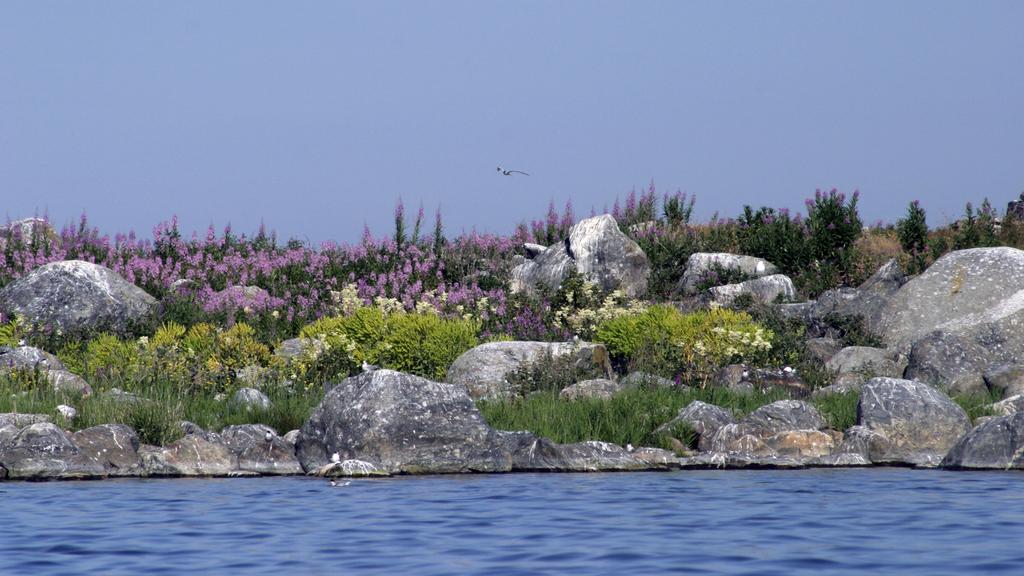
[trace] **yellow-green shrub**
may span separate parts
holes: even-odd
[[[764,356],[771,347],[772,333],[752,320],[747,313],[721,308],[684,314],[669,306],[660,305],[650,307],[644,313],[612,318],[597,325],[595,340],[605,344],[617,362],[668,375],[682,375],[703,381],[715,369],[725,364],[746,361],[756,361]]]

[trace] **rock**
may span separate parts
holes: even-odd
[[[37,348],[29,346],[20,346],[14,347],[0,346],[0,368],[52,370],[64,370],[65,367],[56,356]]]
[[[840,346],[839,342],[832,338],[826,337],[808,339],[805,344],[805,354],[806,358],[815,363],[824,364],[829,360],[840,350]]]
[[[187,293],[195,288],[195,282],[190,279],[177,279],[170,284],[168,288],[169,294],[182,294]]]
[[[874,433],[868,439],[868,457],[875,464],[908,464],[918,466],[937,466],[956,441],[970,429],[970,422],[963,409],[938,390],[920,382],[888,378],[873,378],[862,388],[857,410],[857,423]]]
[[[655,466],[663,466],[667,468],[679,468],[679,457],[671,451],[650,447],[641,447],[631,452],[631,455],[636,458]]]
[[[300,431],[297,428],[286,433],[283,437],[284,440],[294,445],[296,444],[299,436]]]
[[[72,435],[72,440],[82,453],[102,466],[106,476],[114,477],[137,476],[142,472],[141,459],[138,452],[140,445],[138,436],[132,428],[122,424],[105,424],[78,431]]]
[[[123,391],[119,388],[115,387],[101,393],[101,398],[108,399],[120,404],[132,404],[137,403],[146,402],[149,401],[135,394]]]
[[[1008,202],[1005,218],[1007,220],[1024,221],[1024,192],[1021,192],[1019,201],[1014,201],[1012,200]]]
[[[991,409],[994,415],[1000,416],[1011,415],[1020,412],[1024,412],[1024,394],[1018,394],[1007,398],[991,405]]]
[[[157,300],[106,267],[82,261],[61,261],[44,265],[13,281],[0,291],[0,311],[7,315],[19,315],[32,324],[61,330],[66,333],[97,332],[127,333],[132,327],[148,322],[157,308]]]
[[[710,449],[711,439],[721,426],[735,423],[731,413],[717,406],[699,401],[693,401],[679,411],[675,418],[657,428],[654,433],[669,433],[674,428],[680,425],[684,425],[690,428],[697,436],[699,450],[705,451]]]
[[[487,425],[462,386],[437,383],[422,378],[385,369],[381,369],[346,379],[330,390],[300,430],[296,451],[303,468],[308,472],[328,464],[330,455],[338,453],[341,460],[351,459],[364,460],[390,473],[440,473],[509,471],[509,455],[500,449],[496,432]]]
[[[562,446],[524,432],[495,431],[487,425],[463,386],[433,382],[416,376],[382,369],[349,378],[332,387],[301,429],[296,449],[300,463],[308,473],[332,466],[331,456],[337,454],[337,461],[360,460],[388,473],[424,474],[428,473],[503,472],[525,470],[556,470],[560,471],[658,469],[621,449],[600,443],[587,443]]]
[[[253,388],[239,388],[233,395],[230,402],[234,407],[248,411],[255,410],[269,410],[272,405],[270,399],[263,393]]]
[[[723,425],[715,432],[710,441],[709,450],[714,452],[735,453],[744,453],[756,456],[765,456],[780,455],[765,440],[780,433],[798,430],[805,431],[824,430],[828,424],[813,405],[797,400],[781,400],[761,407],[749,414],[737,423]]]
[[[986,371],[983,376],[986,387],[990,390],[999,394],[1004,398],[1008,398],[1015,395],[1024,394],[1024,365],[1011,363],[1007,364],[1002,364]]]
[[[749,375],[749,369],[744,364],[731,364],[722,367],[715,372],[708,381],[708,386],[713,387],[719,387],[731,389],[735,388],[739,383],[748,379]]]
[[[693,295],[698,293],[698,285],[711,280],[717,269],[722,269],[741,274],[750,278],[757,278],[778,273],[778,268],[764,259],[748,256],[725,253],[694,253],[689,256],[684,273],[677,287],[677,291],[687,295]]]
[[[963,469],[1024,469],[1024,412],[1019,412],[1014,414],[990,419],[972,429],[956,443],[941,462],[942,468]]]
[[[81,396],[87,396],[91,394],[92,390],[89,384],[81,377],[66,370],[46,370],[45,375],[54,391],[68,393]]]
[[[19,431],[19,428],[9,424],[0,424],[0,450],[14,438]]]
[[[369,462],[352,459],[329,463],[312,473],[317,476],[338,477],[385,477],[392,475],[386,471],[381,469]]]
[[[908,364],[904,372],[905,378],[923,382],[954,394],[973,394],[982,393],[987,390],[983,374],[990,361],[991,351],[967,338],[937,331],[930,334],[914,343],[909,355]]]
[[[275,356],[291,361],[305,355],[312,359],[318,358],[324,352],[324,345],[323,341],[312,338],[292,338],[281,342],[274,350]]]
[[[818,458],[829,456],[835,447],[833,436],[817,430],[787,430],[768,437],[764,440],[764,444],[771,449],[778,455],[800,459]]]
[[[30,217],[17,220],[10,222],[4,229],[0,237],[6,240],[16,239],[28,246],[33,241],[33,237],[37,240],[47,240],[58,246],[60,245],[60,237],[47,219],[35,217]]]
[[[74,420],[77,416],[77,410],[73,407],[65,404],[61,404],[56,407],[56,412],[60,414],[64,418],[69,421]]]
[[[902,368],[898,366],[892,353],[886,349],[860,346],[851,346],[838,351],[825,365],[826,369],[837,374],[855,373],[870,374],[874,376],[899,377],[903,374]]]
[[[607,379],[590,379],[573,384],[561,390],[559,394],[559,398],[565,400],[574,400],[588,398],[604,399],[607,400],[625,388],[620,383]]]
[[[920,275],[906,283],[891,299],[882,314],[881,331],[886,345],[905,351],[914,343],[935,330],[939,330],[960,336],[964,336],[985,324],[995,323],[1016,315],[1024,306],[1024,251],[1006,247],[960,250],[948,253],[940,258]]]
[[[629,298],[642,297],[646,292],[650,266],[646,256],[636,243],[620,231],[618,225],[612,216],[605,214],[580,221],[571,230],[567,239],[551,246],[531,259],[526,260],[512,270],[511,292],[531,292],[541,285],[555,290],[571,272],[576,271],[605,291],[620,290]]]
[[[825,396],[846,394],[852,392],[859,392],[868,379],[867,377],[859,373],[844,373],[836,376],[831,385],[819,388],[812,392],[812,398],[819,398]]]
[[[233,454],[218,435],[207,435],[189,434],[165,447],[142,446],[139,451],[143,469],[143,476],[229,476],[235,471]]]
[[[651,389],[658,388],[668,388],[684,390],[689,388],[688,387],[669,379],[658,376],[654,374],[650,374],[640,371],[635,371],[620,379],[619,383],[624,389],[635,388]]]
[[[801,468],[807,465],[810,460],[804,460],[772,454],[752,454],[748,452],[735,452],[731,453],[719,452],[704,452],[692,457],[680,458],[679,463],[683,469],[790,469]]]
[[[544,253],[548,248],[545,246],[533,243],[524,243],[523,246],[525,253],[526,259],[531,260]]]
[[[0,413],[0,426],[13,426],[19,430],[28,426],[39,423],[47,423],[51,422],[51,416],[44,414],[18,413]]]
[[[32,424],[22,429],[0,449],[0,465],[6,469],[8,478],[15,479],[47,480],[52,479],[78,479],[102,477],[106,474],[103,466],[90,458],[79,449],[63,430],[50,422]]]
[[[708,290],[713,304],[724,306],[730,306],[739,295],[750,295],[756,303],[771,304],[781,301],[793,301],[796,297],[796,290],[790,278],[782,274],[776,274],[738,283],[713,287]]]
[[[257,365],[248,365],[236,371],[235,376],[235,380],[238,385],[248,388],[259,388],[264,382],[267,369]]]
[[[279,436],[273,428],[259,424],[226,426],[220,434],[224,442],[236,457],[238,469],[266,475],[291,475],[302,474],[303,470],[296,457],[294,444]],[[266,437],[269,432],[271,440],[267,442]]]
[[[500,399],[512,397],[516,393],[506,378],[518,368],[541,360],[549,355],[554,358],[573,355],[577,369],[584,373],[596,373],[611,378],[613,374],[607,349],[601,344],[567,342],[563,343],[511,341],[485,343],[460,355],[448,370],[446,382],[465,386],[473,399]]]

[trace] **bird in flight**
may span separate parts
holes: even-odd
[[[516,170],[503,169],[499,166],[496,170],[502,173],[502,175],[509,176],[516,173],[528,176],[530,175],[522,171]]]

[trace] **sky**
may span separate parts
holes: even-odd
[[[429,219],[439,206],[449,235],[470,230],[508,234],[519,221],[542,217],[549,202],[571,202],[582,217],[653,181],[660,193],[681,190],[697,197],[696,219],[737,215],[745,204],[797,208],[818,188],[861,192],[860,212],[866,222],[897,220],[911,200],[920,200],[932,225],[955,220],[968,202],[988,197],[1000,211],[1024,190],[1024,2],[869,1],[671,2],[538,1],[334,2],[177,1],[68,2],[0,0],[0,209],[11,219],[45,213],[57,225],[74,221],[84,212],[104,232],[148,231],[176,214],[186,231],[231,224],[235,232],[254,232],[262,221],[282,238],[355,242],[366,224],[377,235],[390,233],[393,208],[400,197],[412,213],[422,203]],[[501,176],[496,166],[529,172],[529,176]]]

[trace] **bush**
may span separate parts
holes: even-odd
[[[897,221],[897,233],[901,246],[909,257],[908,272],[912,274],[920,273],[926,266],[926,258],[928,246],[928,229],[926,221],[926,213],[917,200],[909,204],[906,217]]]
[[[773,334],[754,322],[747,313],[721,308],[684,314],[670,306],[656,305],[639,314],[632,314],[604,321],[597,328],[595,340],[604,343],[617,363],[666,376],[698,381],[703,385],[714,370],[725,364],[744,361],[755,361],[766,356],[772,345]]]

